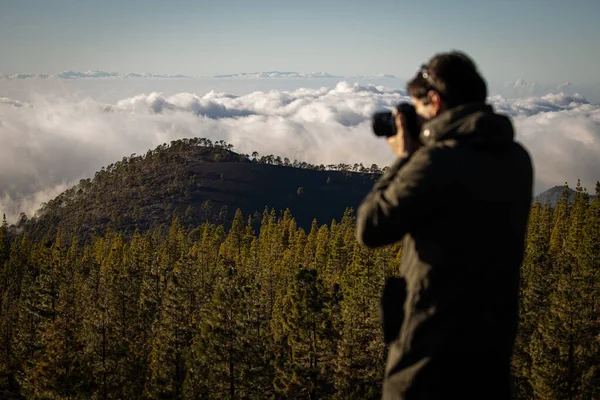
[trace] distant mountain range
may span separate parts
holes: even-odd
[[[268,72],[253,72],[247,73],[245,72],[232,74],[220,75],[216,75],[212,78],[225,78],[248,79],[277,78],[299,78],[303,79],[324,78],[343,78],[342,76],[338,76],[323,72],[300,73],[296,72],[266,71]]]
[[[129,79],[133,78],[142,79],[150,79],[154,78],[167,79],[191,79],[196,77],[180,74],[135,73],[123,73],[94,70],[84,72],[72,71],[69,70],[58,73],[26,73],[4,74],[0,73],[0,80],[11,80],[44,79],[55,78],[72,80],[77,79]],[[267,71],[265,72],[244,72],[231,74],[215,75],[210,78],[217,79],[266,79],[270,78],[289,79],[394,79],[398,79],[395,75],[381,73],[373,75],[365,75],[343,76],[335,75],[324,72],[312,72],[308,73],[277,71]]]
[[[549,203],[555,206],[562,197],[562,192],[565,186],[555,186],[535,197],[535,200],[539,200],[543,204]],[[569,201],[572,201],[575,193],[574,189],[569,188],[570,195],[569,197]],[[596,196],[590,195],[590,202]]]
[[[271,71],[265,72],[246,72],[231,74],[213,76],[213,78],[244,79],[254,79],[277,78],[300,79],[317,79],[321,78],[334,79],[341,79],[345,78],[354,79],[398,79],[396,76],[389,74],[362,75],[348,76],[350,77],[330,74],[326,72],[317,72],[305,73],[293,72]]]
[[[400,79],[396,76],[391,74],[379,73],[380,74],[370,75],[360,75],[352,76],[349,78],[356,79]]]
[[[180,74],[174,74],[140,73],[122,73],[93,70],[88,72],[66,71],[58,73],[28,73],[6,74],[0,74],[0,80],[7,80],[40,79],[56,78],[65,79],[113,78],[183,78],[188,79],[193,77]]]

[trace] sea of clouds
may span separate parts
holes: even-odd
[[[405,92],[383,86],[342,81],[326,86],[296,88],[292,90],[261,90],[237,95],[220,91],[163,93],[153,92],[124,97],[110,102],[99,100],[103,97],[30,91],[27,96],[0,96],[0,212],[4,212],[10,220],[15,220],[21,211],[33,216],[41,203],[54,197],[83,178],[93,177],[100,168],[135,153],[142,154],[160,144],[187,137],[204,137],[214,140],[224,140],[234,145],[235,152],[272,154],[317,164],[355,163],[387,165],[395,158],[384,141],[373,137],[369,119],[374,112],[408,100]],[[567,181],[572,184],[579,178],[591,191],[600,176],[600,105],[590,103],[581,95],[557,91],[549,94],[514,97],[492,96],[488,100],[497,110],[512,117],[517,131],[517,140],[524,144],[533,156],[536,174],[535,193]]]

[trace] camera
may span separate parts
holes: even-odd
[[[375,113],[372,118],[372,127],[375,135],[379,137],[390,137],[397,134],[397,129],[395,121],[394,113],[390,111],[384,112]],[[396,106],[396,111],[403,114],[406,120],[408,130],[407,134],[418,141],[420,131],[420,127],[418,123],[416,112],[414,106],[409,103],[401,103]]]

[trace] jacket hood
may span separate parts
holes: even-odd
[[[465,140],[473,143],[492,144],[508,143],[514,141],[514,132],[512,124],[509,118],[503,115],[496,114],[491,106],[486,103],[470,103],[457,106],[443,112],[439,115],[423,125],[420,135],[421,142],[426,145],[430,145],[438,141],[448,139]]]

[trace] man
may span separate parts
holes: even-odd
[[[397,135],[387,139],[388,143],[399,158],[375,185],[358,210],[357,235],[360,242],[370,247],[388,245],[404,237],[401,276],[406,283],[405,306],[394,313],[401,327],[390,344],[383,386],[383,399],[511,399],[510,360],[518,322],[518,292],[525,234],[532,194],[532,167],[529,155],[514,139],[512,124],[508,118],[497,114],[486,104],[487,88],[473,61],[462,52],[436,54],[406,86],[422,124],[418,143],[407,134],[404,115],[396,114]],[[383,302],[399,303],[387,289]],[[388,326],[393,326],[388,310]]]

